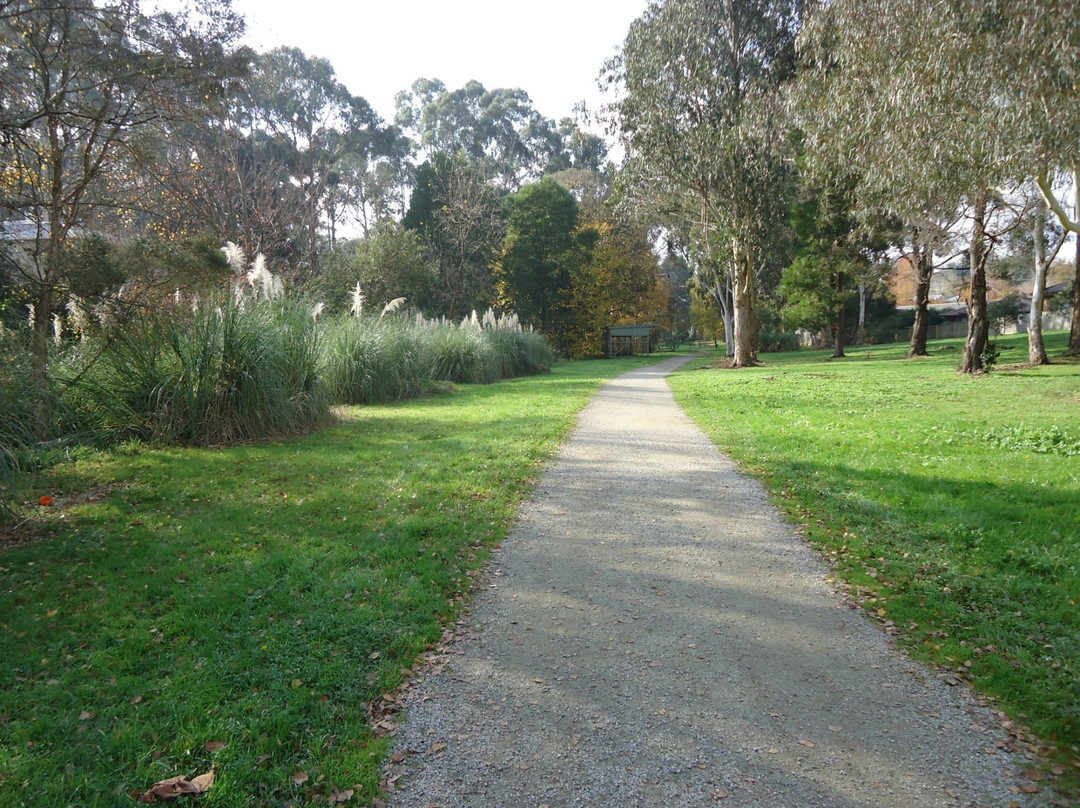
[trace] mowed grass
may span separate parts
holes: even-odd
[[[1019,724],[1030,727],[1057,757],[1057,770],[1080,771],[1080,363],[1059,358],[1046,368],[1007,367],[1026,360],[1026,336],[1000,338],[1002,367],[983,377],[957,375],[961,341],[931,343],[931,358],[904,359],[906,345],[851,350],[847,359],[831,360],[821,351],[764,356],[764,367],[737,371],[690,366],[669,379],[679,401],[721,448],[768,486],[777,501],[833,561],[837,575],[850,583],[853,595],[916,655],[973,682]],[[1067,334],[1047,337],[1051,356],[1064,349]]]
[[[367,706],[401,682],[404,673],[462,611],[472,580],[508,529],[537,475],[601,382],[651,359],[564,363],[552,373],[394,405],[347,409],[340,425],[299,440],[216,450],[133,448],[108,454],[90,454],[32,478],[24,495],[32,515],[19,534],[24,543],[0,550],[0,806],[127,806],[159,779],[216,771],[216,783],[199,802],[208,806],[300,806],[334,795],[365,805],[377,794],[386,741],[373,732]]]

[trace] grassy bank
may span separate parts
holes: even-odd
[[[930,358],[904,360],[905,346],[881,346],[830,362],[826,353],[808,352],[764,356],[764,367],[747,370],[686,369],[670,379],[679,401],[724,451],[765,482],[777,501],[834,562],[837,576],[850,583],[852,595],[920,658],[930,660],[989,695],[1021,726],[1026,725],[1056,750],[1058,767],[1080,775],[1080,552],[1080,363],[1063,361],[1046,368],[1008,367],[1027,358],[1025,336],[998,339],[1004,347],[998,370],[979,378],[956,375],[960,341],[932,343]],[[1064,349],[1066,334],[1047,338],[1051,355]]]
[[[432,399],[345,410],[342,424],[299,440],[226,449],[175,449],[88,453],[32,478],[33,510],[18,536],[27,543],[0,549],[0,805],[123,806],[154,783],[168,777],[216,772],[216,782],[201,803],[216,806],[305,805],[321,797],[353,793],[349,804],[367,804],[376,792],[384,742],[373,730],[367,705],[377,703],[458,613],[473,577],[512,521],[515,506],[601,381],[648,360],[563,363],[550,374],[488,386],[465,387]]]

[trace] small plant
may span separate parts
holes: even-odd
[[[988,341],[980,355],[980,359],[983,370],[986,372],[991,372],[997,363],[1000,356],[1000,347],[996,342]]]

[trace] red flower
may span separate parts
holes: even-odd
[[[54,501],[54,497],[47,495],[43,495],[40,499],[41,506],[45,507],[53,505]]]

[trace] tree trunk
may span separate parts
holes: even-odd
[[[833,327],[834,331],[834,347],[832,358],[845,358],[844,346],[845,338],[844,331],[845,327],[844,306],[840,304],[836,306],[834,323]],[[844,284],[844,275],[841,271],[836,273],[835,288],[838,294],[841,294]]]
[[[719,308],[724,328],[724,337],[726,349],[726,355],[730,357],[734,356],[734,327],[732,295],[730,286],[717,279],[709,290],[711,295]]]
[[[1080,235],[1077,235],[1074,263],[1074,293],[1069,343],[1064,355],[1073,356],[1080,355]],[[1080,219],[1080,168],[1074,168],[1072,175],[1077,215]]]
[[[859,306],[857,327],[854,344],[861,345],[864,343],[865,335],[864,337],[868,291],[868,287],[864,284],[859,284],[858,288]]]
[[[928,305],[930,285],[933,268],[932,253],[929,247],[921,242],[918,230],[916,227],[913,231],[913,254],[916,274],[916,299],[915,318],[907,357],[927,356],[928,316]]]
[[[734,344],[734,317],[732,313],[728,312],[721,315],[724,328],[726,355],[733,358],[735,353]]]
[[[1049,363],[1044,344],[1042,328],[1042,320],[1044,297],[1048,265],[1045,240],[1045,228],[1047,209],[1045,202],[1040,197],[1036,202],[1032,231],[1034,243],[1034,277],[1028,324],[1029,363],[1033,365],[1044,365]]]
[[[753,331],[755,321],[753,277],[751,263],[736,245],[735,267],[736,275],[733,281],[734,337],[734,354],[733,367],[749,367],[755,365]]]
[[[985,267],[987,255],[986,242],[986,225],[987,199],[985,191],[980,190],[975,199],[973,209],[973,227],[969,252],[971,280],[968,307],[968,329],[961,370],[961,374],[972,374],[984,370],[983,354],[987,346],[989,337],[989,325],[987,313],[987,289]]]

